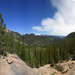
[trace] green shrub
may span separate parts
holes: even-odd
[[[57,73],[55,72],[54,72],[50,75],[55,75]]]
[[[55,69],[59,70],[57,71],[63,72],[64,68],[63,67],[59,65],[55,65]]]

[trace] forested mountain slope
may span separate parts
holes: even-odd
[[[29,65],[29,66],[34,67],[39,67],[46,64],[51,64],[53,65],[59,62],[62,62],[63,60],[67,60],[72,57],[74,58],[75,56],[75,37],[74,39],[75,34],[73,33],[72,33],[69,35],[65,37],[61,38],[57,36],[52,36],[40,35],[28,34],[22,35],[17,32],[12,31],[7,29],[6,25],[5,24],[1,14],[0,15],[0,54],[3,53],[1,54],[6,55],[7,52],[11,53],[15,53]]]
[[[8,29],[7,35],[8,33],[10,37],[12,35],[15,40],[22,42],[24,42],[25,45],[32,45],[30,46],[35,45],[41,46],[53,44],[55,42],[56,44],[59,40],[63,39],[59,36],[55,36],[45,35],[36,35],[32,33],[31,34],[27,34],[21,35],[20,33],[9,30]],[[65,37],[63,36],[62,36],[63,38]]]
[[[75,38],[75,32],[73,32],[71,33],[66,37],[71,38]]]

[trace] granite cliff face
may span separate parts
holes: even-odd
[[[56,69],[51,67],[50,64],[48,64],[39,68],[31,68],[26,65],[17,55],[13,54],[8,54],[8,56],[6,57],[0,56],[0,75],[75,75],[75,61],[74,60],[72,61],[73,60],[66,61],[62,63],[57,64],[59,67],[59,64],[62,68],[63,66],[63,71],[68,71],[64,73],[60,73],[62,72],[56,70]]]

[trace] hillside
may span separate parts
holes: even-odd
[[[20,33],[9,30],[7,32],[11,37],[11,33],[13,37],[16,41],[17,40],[21,42],[24,42],[25,45],[32,45],[30,46],[34,45],[43,46],[53,44],[55,42],[56,43],[63,38],[60,37],[63,37],[64,39],[64,36],[58,36],[44,35],[36,35],[32,33],[31,34],[27,34],[21,35]]]
[[[74,38],[75,36],[75,32],[70,33],[67,37],[70,38]]]

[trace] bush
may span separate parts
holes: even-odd
[[[57,73],[55,72],[54,72],[50,75],[55,75]]]
[[[57,71],[63,72],[64,68],[63,67],[59,65],[55,65],[55,69],[59,70]]]

